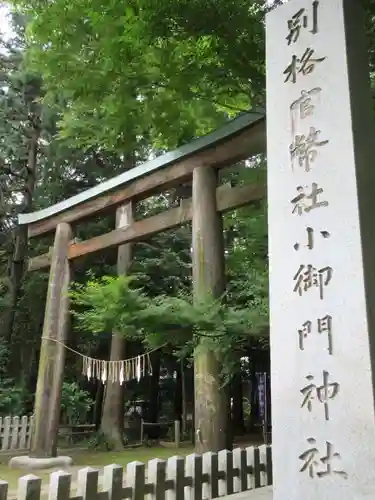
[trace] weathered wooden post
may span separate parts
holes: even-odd
[[[119,383],[119,381],[112,382],[108,379],[107,383],[101,424],[101,430],[111,441],[115,448],[120,449],[123,447],[123,437],[122,433],[123,429],[124,411],[124,386]],[[118,246],[117,270],[118,276],[127,274],[132,260],[132,243]],[[116,212],[116,228],[125,228],[131,225],[133,221],[134,204],[131,202],[118,208]],[[111,361],[117,361],[125,358],[126,352],[126,341],[124,337],[114,332],[112,336],[110,358]]]
[[[192,243],[193,285],[194,297],[196,301],[202,301],[211,297],[218,298],[223,293],[225,280],[224,271],[224,250],[221,214],[216,211],[216,198],[217,176],[216,171],[210,167],[202,166],[194,169],[193,174],[192,205]],[[195,351],[194,365],[195,375],[195,438],[197,452],[218,451],[225,448],[225,438],[227,413],[225,392],[220,386],[220,361],[208,340],[202,337]]]
[[[181,439],[181,425],[180,420],[175,420],[174,423],[174,435],[175,447],[178,448],[180,447]]]
[[[31,458],[27,457],[15,457],[9,464],[16,467],[19,460],[23,462],[34,459],[49,459],[45,462],[37,460],[41,467],[48,466],[69,464],[72,460],[67,457],[57,457],[57,443],[60,414],[60,403],[65,361],[65,350],[64,345],[67,339],[69,323],[69,298],[68,294],[70,281],[70,264],[68,260],[68,247],[72,237],[70,225],[63,223],[57,225],[51,259],[50,275],[47,293],[45,316],[40,355],[38,377],[34,410],[35,416],[30,454]]]
[[[64,223],[57,225],[52,255],[50,273],[46,303],[46,309],[40,355],[38,377],[35,399],[35,419],[31,450],[32,455],[38,457],[55,457],[57,453],[57,442],[60,414],[60,403],[66,352],[62,344],[66,343],[69,325],[69,298],[68,294],[70,282],[70,265],[67,254],[69,244],[72,238],[72,232],[69,224]]]
[[[140,444],[143,445],[144,437],[144,421],[142,417],[141,421],[140,432]]]

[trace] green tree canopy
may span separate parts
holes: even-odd
[[[108,3],[86,0],[76,2],[57,0],[52,2],[15,0],[15,4],[30,17],[28,32],[31,49],[29,53],[31,66],[41,72],[48,92],[47,97],[54,101],[56,95],[65,96],[67,103],[61,120],[62,136],[74,138],[79,145],[89,146],[100,144],[110,149],[127,150],[138,136],[147,137],[159,147],[172,147],[215,128],[229,117],[263,101],[264,87],[264,8],[257,2],[246,0],[215,1],[191,0],[164,1],[136,0],[129,3],[118,0]]]

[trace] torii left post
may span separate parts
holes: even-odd
[[[68,259],[68,248],[72,238],[72,231],[70,225],[66,223],[59,223],[56,228],[54,243],[52,250],[49,281],[47,293],[44,323],[41,345],[37,386],[35,395],[34,418],[30,453],[30,457],[15,457],[11,460],[9,465],[14,467],[28,465],[35,462],[40,466],[56,466],[69,465],[73,462],[70,457],[57,457],[57,443],[60,415],[60,402],[65,360],[65,349],[63,345],[67,340],[69,324],[69,287],[71,276],[71,265]]]

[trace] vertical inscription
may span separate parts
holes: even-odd
[[[309,290],[315,287],[319,288],[319,296],[322,301],[324,297],[324,289],[328,286],[331,281],[333,273],[333,269],[329,266],[324,267],[319,270],[310,264],[305,265],[301,264],[297,272],[294,276],[293,280],[296,282],[294,286],[293,291],[298,293],[301,296]]]
[[[318,178],[311,179],[311,172],[314,171],[314,176],[319,174],[319,169],[315,169],[321,155],[323,162],[326,149],[330,147],[330,138],[326,136],[314,122],[315,109],[320,103],[324,90],[321,86],[310,86],[301,91],[290,104],[288,110],[290,117],[292,137],[288,147],[292,174],[297,170],[307,176],[306,183],[296,185],[297,194],[290,198],[292,216],[309,218],[310,213],[318,209],[329,209],[330,205]],[[303,33],[308,32],[314,35],[319,35],[319,1],[314,1],[309,5],[299,9],[287,20],[285,40],[291,51],[289,60],[282,75],[285,84],[294,86],[299,78],[305,78],[309,86],[309,77],[326,66],[327,57],[311,46],[311,35],[307,45],[303,46]],[[340,383],[334,379],[329,370],[324,368],[319,378],[310,373],[305,376],[305,381],[301,383],[301,411],[306,410],[310,413],[314,411],[314,406],[322,406],[326,424],[330,421],[330,406],[334,400],[340,396]],[[309,436],[306,448],[298,458],[303,462],[300,472],[307,473],[311,479],[336,476],[347,480],[348,474],[339,467],[341,457],[329,440],[325,442],[325,452],[320,451],[315,438]],[[301,263],[293,276],[293,292],[304,301],[314,298],[312,290],[316,290],[321,303],[324,303],[329,286],[334,278],[333,267],[329,265],[317,266],[311,263],[310,259],[306,259],[307,263]],[[324,352],[328,356],[327,361],[333,356],[333,317],[326,311],[322,311],[321,316],[309,319],[296,328],[299,350],[302,356],[308,347],[310,337],[326,338]],[[323,242],[332,236],[329,228],[318,230],[307,223],[303,238],[290,246],[301,254],[314,250],[318,242]]]
[[[289,31],[286,38],[288,45],[290,45],[297,42],[299,38],[302,29],[309,29],[310,25],[310,31],[313,35],[318,33],[318,12],[319,0],[312,1],[312,11],[310,16],[307,9],[303,8],[299,9],[287,22],[288,30]]]
[[[303,400],[301,404],[301,408],[306,407],[310,413],[313,407],[312,403],[315,398],[318,401],[324,405],[324,410],[325,418],[328,422],[329,418],[329,408],[328,406],[329,400],[334,399],[337,395],[339,391],[340,385],[336,382],[330,382],[329,380],[330,374],[324,370],[323,373],[323,385],[317,386],[314,382],[314,375],[307,375],[306,379],[309,383],[304,387],[300,391],[303,396]]]
[[[309,90],[302,90],[299,98],[292,102],[290,106],[290,113],[292,129],[292,133],[293,139],[296,134],[295,134],[297,123],[304,120],[309,117],[312,117],[316,106],[320,99],[320,95],[323,90],[319,87],[315,87]]]
[[[316,319],[316,332],[319,334],[327,334],[327,348],[329,355],[333,355],[332,325],[332,317],[328,314],[323,317]],[[301,351],[305,350],[305,342],[308,337],[314,334],[314,330],[313,329],[315,326],[311,320],[306,320],[301,326],[298,330],[298,344]]]
[[[289,147],[292,165],[293,168],[293,160],[296,159],[300,167],[303,167],[306,172],[309,172],[318,154],[318,148],[328,144],[329,140],[319,140],[320,130],[316,130],[315,127],[310,127],[308,135],[303,134],[295,136],[294,141]]]
[[[348,474],[343,470],[336,469],[336,464],[341,458],[340,454],[334,451],[334,447],[332,443],[326,442],[326,453],[323,457],[316,445],[316,440],[310,436],[307,440],[307,442],[310,447],[299,456],[299,459],[304,462],[299,472],[307,472],[311,478],[322,478],[329,476],[336,475],[344,479],[348,479]]]
[[[328,207],[329,205],[328,201],[324,200],[321,200],[320,195],[324,194],[323,193],[323,188],[319,187],[318,183],[313,182],[311,188],[311,192],[306,193],[305,189],[309,186],[297,186],[296,190],[297,190],[298,195],[291,199],[291,203],[293,206],[292,214],[296,214],[300,216],[313,210],[319,208]]]
[[[315,233],[313,228],[307,226],[306,230],[307,236],[306,240],[307,240],[305,247],[311,250],[314,248],[315,240]],[[329,232],[325,230],[320,230],[322,231],[319,231],[320,236],[325,239],[329,238],[331,236]],[[293,247],[296,251],[300,250],[301,246],[300,242],[296,242],[293,246]]]
[[[300,57],[294,54],[292,55],[292,59],[290,63],[284,71],[285,78],[284,83],[290,82],[294,84],[297,82],[297,76],[300,75],[305,76],[309,75],[314,71],[316,66],[324,61],[325,61],[326,57],[314,57],[315,50],[308,47]]]

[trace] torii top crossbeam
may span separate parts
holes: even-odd
[[[28,234],[30,238],[42,235],[54,231],[58,223],[63,222],[71,223],[92,216],[109,209],[113,209],[117,206],[131,199],[143,199],[156,192],[161,191],[189,179],[195,167],[204,164],[220,168],[265,151],[265,119],[262,110],[242,114],[224,126],[207,135],[197,139],[188,144],[140,165],[63,201],[41,210],[25,214],[19,214],[19,225],[28,225]]]

